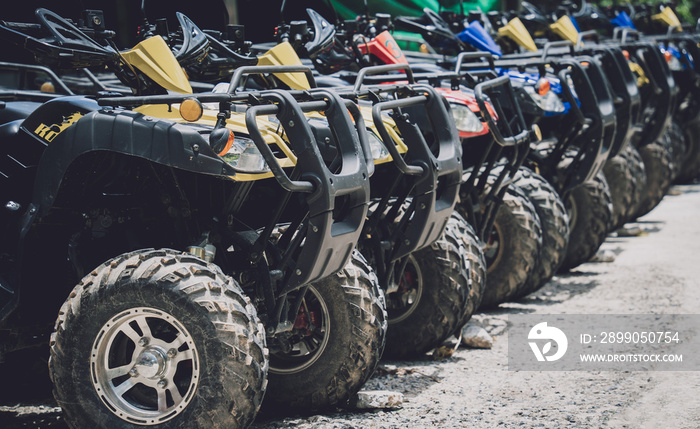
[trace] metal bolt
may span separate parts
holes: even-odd
[[[325,137],[325,138],[324,140],[326,144],[329,144],[331,140],[330,139],[329,137]]]
[[[288,123],[288,124],[290,127],[294,127],[295,125],[294,121],[292,120],[291,119]]]
[[[131,377],[135,377],[138,376],[138,372],[136,368],[132,368],[129,372],[129,374]]]
[[[314,225],[312,227],[312,231],[314,232],[318,232],[318,227]]]
[[[425,208],[426,210],[426,205],[425,203],[421,203],[420,208],[424,210]]]
[[[172,358],[176,356],[177,352],[178,351],[174,348],[170,348],[167,353],[168,357]]]
[[[410,245],[410,240],[406,239],[407,240],[404,240],[405,245]]]
[[[199,150],[199,146],[198,144],[194,144],[192,147],[192,149],[194,152],[198,152]]]
[[[303,272],[299,269],[298,268],[295,272],[296,275],[300,276],[302,273]]]
[[[149,339],[147,337],[143,337],[139,339],[138,344],[143,347],[149,344]]]
[[[96,25],[100,25],[101,23],[101,21],[99,17],[95,16],[94,18],[93,16],[93,23]]]
[[[161,379],[157,384],[161,389],[165,389],[166,388],[168,383],[166,379]]]

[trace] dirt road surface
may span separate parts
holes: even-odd
[[[477,314],[473,320],[481,324],[494,336],[494,346],[491,350],[458,348],[450,358],[435,361],[430,354],[415,361],[385,361],[364,389],[370,390],[389,390],[404,393],[403,408],[392,411],[368,411],[346,410],[311,416],[274,417],[260,416],[252,428],[259,429],[288,427],[301,428],[453,428],[464,427],[487,428],[497,427],[648,428],[696,428],[700,426],[700,372],[638,371],[508,371],[508,316],[516,313],[556,314],[700,314],[700,185],[674,186],[672,194],[665,197],[659,206],[636,223],[643,233],[633,237],[609,236],[602,248],[616,254],[614,262],[584,264],[567,274],[558,276],[541,290],[517,303],[503,304],[495,311]],[[50,397],[50,389],[41,385],[34,396],[0,401],[0,428],[64,428],[60,411]]]

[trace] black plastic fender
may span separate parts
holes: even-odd
[[[150,117],[132,111],[108,108],[99,110],[96,101],[81,97],[65,97],[47,103],[32,114],[22,125],[22,129],[44,143],[46,147],[38,165],[33,196],[33,201],[39,209],[39,215],[45,215],[51,207],[59,189],[64,175],[73,161],[81,155],[95,151],[107,151],[146,159],[158,164],[202,174],[227,177],[236,175],[234,170],[213,152],[204,138],[193,128],[170,121]]]

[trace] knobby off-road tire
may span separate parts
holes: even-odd
[[[655,142],[645,145],[639,149],[640,154],[644,163],[645,171],[647,175],[647,180],[643,198],[633,216],[634,220],[647,214],[659,204],[669,189],[672,183],[673,167],[673,162],[671,156],[670,141],[666,134],[665,134]]]
[[[612,201],[613,209],[611,216],[610,227],[610,232],[616,230],[624,225],[631,215],[633,206],[635,183],[636,178],[633,174],[632,168],[627,157],[625,157],[625,151],[621,151],[618,155],[607,160],[603,168],[603,172],[609,187]]]
[[[692,126],[685,127],[684,136],[687,148],[685,158],[682,165],[680,173],[676,180],[677,183],[690,183],[695,179],[700,178],[700,124],[697,123]]]
[[[460,331],[479,307],[481,303],[486,284],[486,278],[487,266],[483,251],[483,245],[480,241],[473,227],[465,220],[463,216],[455,212],[454,217],[458,216],[460,220],[454,223],[455,227],[459,228],[458,236],[461,241],[461,245],[466,249],[466,255],[469,261],[469,274],[471,282],[469,297],[466,303],[463,316],[458,323],[455,333],[458,337]]]
[[[305,306],[317,323],[306,342],[300,342],[291,353],[271,353],[270,360],[269,385],[263,407],[264,413],[277,414],[290,412],[304,414],[313,413],[336,406],[342,406],[356,393],[375,371],[385,346],[387,323],[386,303],[376,275],[365,259],[358,251],[354,251],[347,265],[340,272],[310,285],[305,297]]]
[[[49,367],[56,399],[65,414],[66,422],[73,428],[134,428],[151,427],[208,428],[213,427],[244,428],[251,424],[260,406],[265,389],[268,359],[263,328],[251,303],[234,280],[226,276],[215,266],[192,256],[171,250],[148,249],[124,254],[106,262],[84,278],[73,290],[61,308],[50,343],[51,349]]]
[[[460,235],[466,222],[460,215],[453,213],[441,237],[432,244],[412,253],[397,263],[397,269],[402,271],[396,276],[399,282],[398,291],[386,294],[389,326],[387,336],[387,343],[384,356],[391,359],[400,359],[421,355],[439,346],[454,333],[458,325],[466,316],[470,294],[471,280],[469,274],[470,261]]]
[[[612,203],[609,188],[603,174],[599,172],[596,177],[572,189],[565,203],[570,220],[570,226],[571,230],[569,244],[566,255],[558,272],[565,272],[576,267],[592,258],[598,250],[607,236],[612,210]]]
[[[542,233],[540,221],[534,206],[525,193],[518,186],[510,185],[498,210],[490,237],[485,244],[484,253],[488,267],[486,284],[480,308],[484,309],[494,307],[503,302],[512,300],[523,286],[537,265],[542,243]]]
[[[620,155],[626,159],[629,170],[633,180],[631,181],[632,189],[631,191],[632,199],[622,223],[619,227],[623,226],[626,223],[633,221],[641,203],[644,197],[646,186],[647,176],[643,160],[637,148],[632,145],[627,145]]]
[[[570,232],[568,215],[563,201],[552,185],[544,177],[523,166],[518,172],[514,184],[521,188],[533,204],[540,220],[542,231],[542,245],[538,261],[522,287],[516,294],[515,298],[519,298],[529,294],[541,288],[554,276],[565,257],[569,241]]]
[[[688,152],[688,148],[684,132],[681,126],[676,119],[672,119],[665,132],[668,139],[671,156],[671,170],[672,182],[675,182],[681,173],[684,161]]]

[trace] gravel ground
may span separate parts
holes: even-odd
[[[472,320],[487,329],[494,338],[493,349],[467,349],[460,345],[450,358],[436,360],[429,354],[415,361],[385,361],[366,386],[365,390],[389,390],[404,393],[403,408],[393,411],[368,411],[342,410],[322,415],[270,419],[261,415],[252,428],[265,429],[286,427],[303,428],[367,428],[544,427],[697,428],[700,424],[700,372],[636,371],[573,371],[561,372],[509,371],[507,366],[508,334],[508,315],[519,313],[555,314],[700,314],[700,269],[698,257],[700,253],[700,185],[676,186],[659,206],[635,224],[642,230],[642,235],[631,237],[609,236],[601,249],[616,254],[615,262],[584,264],[567,274],[558,276],[541,290],[518,303],[504,304],[493,312],[476,314]],[[42,386],[36,394],[20,403],[17,399],[0,400],[0,428],[66,427],[46,385]],[[448,346],[456,346],[455,339]]]

